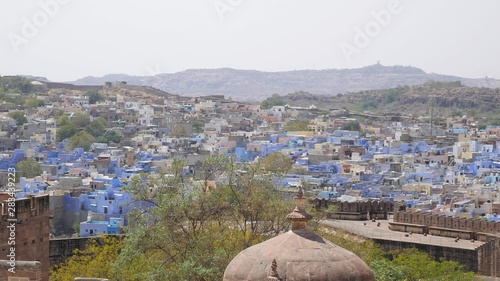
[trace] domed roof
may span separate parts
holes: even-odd
[[[292,230],[244,250],[237,255],[226,268],[223,281],[252,281],[275,280],[314,281],[375,281],[372,270],[361,259],[351,252],[342,248],[306,229],[306,223],[312,217],[305,212],[304,199],[301,189],[295,198],[297,206],[287,218],[292,221]]]

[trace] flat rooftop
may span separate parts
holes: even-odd
[[[437,236],[418,234],[414,233],[405,237],[406,232],[393,231],[389,229],[389,222],[392,222],[392,220],[377,220],[375,223],[370,220],[364,221],[336,220],[325,220],[321,222],[336,229],[340,229],[353,234],[371,239],[387,240],[391,241],[411,243],[428,245],[454,248],[470,250],[475,250],[485,243],[480,241],[471,242],[470,240],[461,239],[457,242],[455,242],[455,238],[452,238]],[[380,221],[380,227],[376,226]]]

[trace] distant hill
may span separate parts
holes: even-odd
[[[240,70],[228,68],[214,69],[195,69],[169,74],[161,74],[153,76],[131,76],[123,74],[112,74],[101,77],[87,77],[71,82],[78,85],[100,85],[108,81],[125,81],[129,84],[136,85],[148,85],[172,93],[193,96],[220,94],[240,100],[262,100],[276,93],[283,94],[300,91],[305,91],[313,94],[330,95],[368,90],[393,88],[402,85],[417,85],[432,81],[439,81],[446,82],[461,81],[463,85],[475,87],[500,88],[500,80],[488,78],[475,79],[437,74],[429,74],[418,68],[407,66],[384,66],[377,64],[371,66],[355,69],[300,70],[296,71],[272,72],[265,72],[253,70]]]
[[[459,82],[428,82],[422,85],[412,86],[403,86],[389,89],[377,90],[370,90],[334,96],[326,95],[316,95],[305,92],[298,92],[285,95],[274,95],[262,102],[262,106],[267,107],[274,105],[285,105],[307,107],[313,105],[322,110],[346,108],[353,112],[360,112],[380,114],[389,113],[402,113],[416,116],[429,114],[429,109],[433,106],[435,115],[440,117],[470,115],[496,119],[500,118],[500,89],[469,87],[464,86]]]

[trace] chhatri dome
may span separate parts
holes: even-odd
[[[301,189],[295,197],[296,207],[287,217],[291,222],[292,226],[290,231],[248,248],[239,253],[230,263],[225,270],[223,281],[323,281],[375,281],[374,275],[371,269],[357,256],[351,252],[334,244],[307,230],[306,223],[313,217],[305,211],[305,199]]]

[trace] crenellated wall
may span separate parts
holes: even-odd
[[[486,233],[491,234],[500,232],[500,222],[490,222],[478,219],[464,218],[459,218],[436,214],[417,212],[394,212],[393,219],[394,223],[409,224],[413,224],[427,226],[429,229],[429,233],[440,236],[455,237],[459,236],[450,236],[445,233],[445,229],[454,230],[457,232],[472,233]],[[438,229],[442,229],[441,231],[443,235],[438,235]],[[476,239],[481,236],[476,234],[472,238]],[[435,233],[430,233],[433,229]]]
[[[324,199],[316,198],[311,200],[311,203],[317,208],[327,208],[332,205],[336,207],[336,213],[330,218],[334,219],[357,220],[361,220],[368,219],[368,213],[370,214],[370,218],[387,219],[389,213],[394,211],[394,202],[389,202],[377,200],[360,201],[354,202],[345,202],[329,199]]]

